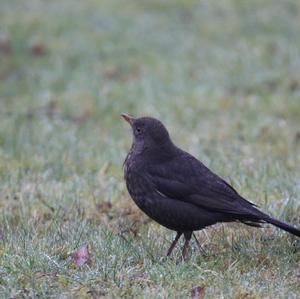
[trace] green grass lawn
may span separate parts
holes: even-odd
[[[225,0],[181,1],[177,0],[83,1],[0,0],[0,288],[1,298],[119,298],[189,298],[194,287],[204,287],[204,298],[300,298],[300,242],[290,235],[269,226],[264,229],[249,228],[241,224],[216,225],[196,234],[208,254],[202,255],[193,241],[191,245],[192,256],[188,262],[180,262],[180,243],[171,260],[162,260],[174,234],[151,221],[139,212],[128,195],[123,179],[122,164],[131,143],[131,132],[120,116],[121,112],[158,117],[165,123],[177,144],[193,154],[232,184],[243,196],[259,205],[262,210],[300,227],[300,2],[296,0],[252,1]],[[75,267],[70,254],[88,243],[91,260],[81,267]]]

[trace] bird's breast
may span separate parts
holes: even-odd
[[[128,174],[128,173],[131,167],[132,163],[132,151],[129,151],[129,152],[126,157],[124,163],[124,175],[126,181]]]

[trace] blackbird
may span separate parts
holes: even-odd
[[[176,231],[177,234],[168,251],[166,256],[169,256],[183,233],[185,239],[182,255],[185,260],[187,256],[189,242],[194,231],[200,230],[208,226],[221,222],[240,222],[250,226],[260,227],[262,223],[269,223],[299,237],[300,237],[300,230],[282,221],[276,219],[258,210],[257,206],[244,198],[230,185],[223,179],[214,173],[193,156],[177,147],[172,141],[167,130],[159,120],[151,117],[134,117],[127,114],[120,115],[131,125],[133,133],[133,143],[124,163],[124,175],[128,191],[136,204],[144,213],[164,227]]]

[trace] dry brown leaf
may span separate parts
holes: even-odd
[[[76,251],[72,253],[71,254],[72,259],[74,263],[77,267],[81,267],[82,266],[88,262],[90,258],[90,252],[89,254],[88,244],[85,244],[84,246],[77,251]]]
[[[45,55],[45,50],[44,45],[40,44],[35,44],[31,46],[30,51],[32,56],[35,57],[39,57]]]
[[[205,289],[204,287],[196,286],[197,287],[193,287],[192,290],[191,297],[194,298],[203,298],[205,293]]]
[[[3,54],[7,55],[11,54],[12,50],[11,43],[8,39],[3,39],[1,40],[0,41],[0,53]]]

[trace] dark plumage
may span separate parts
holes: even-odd
[[[193,232],[214,224],[218,222],[226,222],[239,221],[247,225],[259,227],[261,223],[270,223],[290,233],[300,237],[300,230],[288,224],[273,218],[257,209],[256,205],[248,201],[238,194],[236,190],[221,178],[210,170],[198,160],[188,153],[180,149],[173,144],[165,127],[159,120],[149,117],[136,118],[126,114],[121,115],[131,125],[133,132],[133,141],[131,149],[124,163],[124,173],[128,191],[139,208],[151,218],[160,224],[178,233],[166,255],[170,255],[178,240],[183,233],[185,237],[185,243],[183,249],[183,257],[186,258],[188,245]]]

